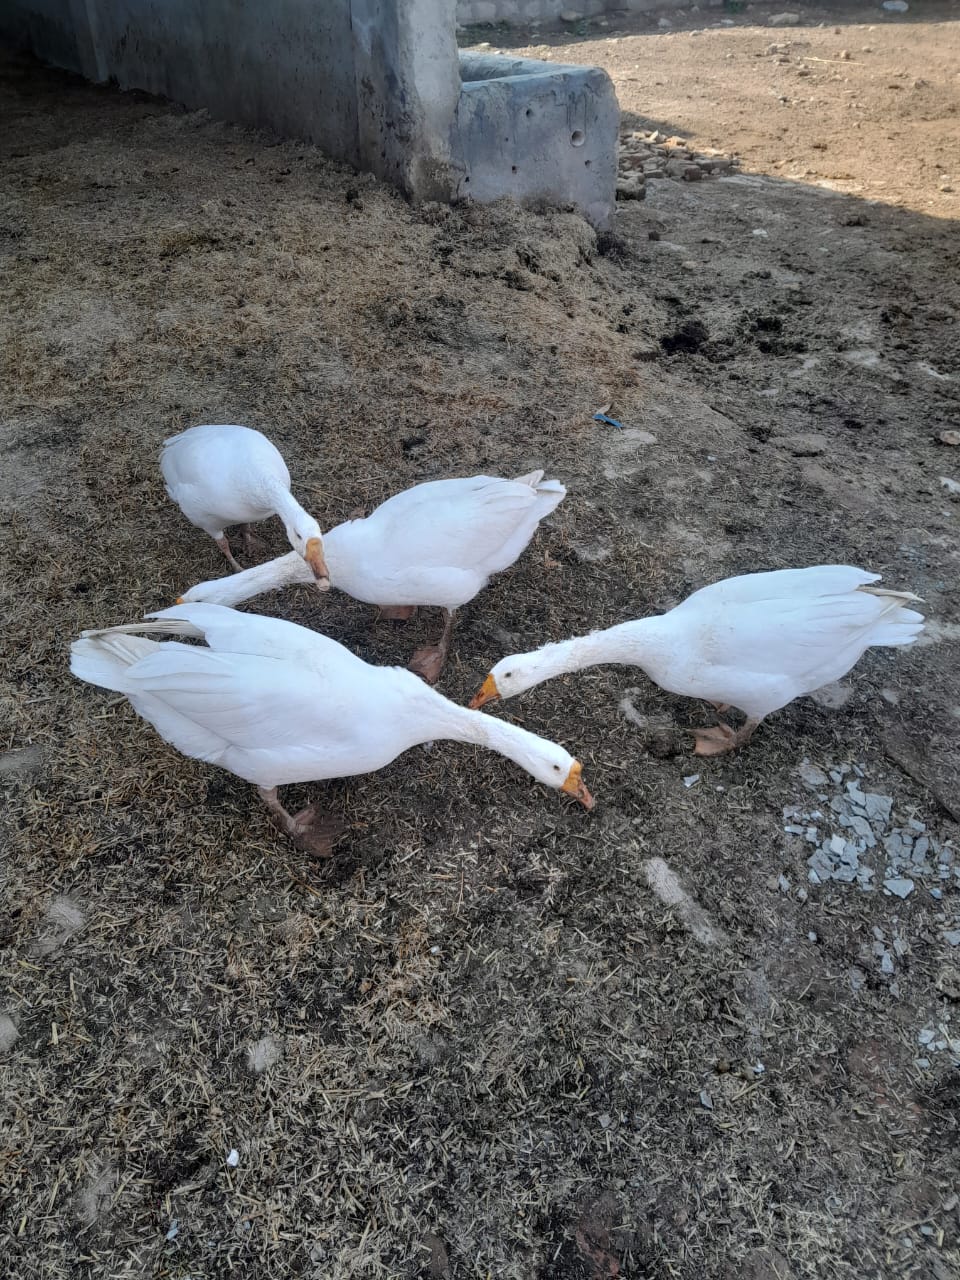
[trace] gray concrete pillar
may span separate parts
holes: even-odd
[[[360,164],[418,199],[449,200],[456,188],[451,151],[451,125],[455,116],[461,91],[453,0],[351,0],[357,94]]]

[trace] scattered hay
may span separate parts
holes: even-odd
[[[264,428],[285,452],[299,494],[324,523],[431,476],[550,468],[571,490],[528,554],[463,614],[443,691],[464,702],[501,653],[669,606],[709,577],[793,559],[869,558],[931,599],[937,591],[903,573],[901,528],[924,524],[911,485],[870,498],[860,456],[833,459],[829,493],[759,439],[766,402],[702,394],[708,368],[768,376],[730,346],[741,322],[739,293],[708,304],[649,264],[646,233],[600,242],[572,215],[465,206],[421,216],[387,189],[328,164],[310,147],[269,141],[170,106],[13,65],[2,192],[0,378],[5,404],[0,509],[3,748],[35,752],[27,768],[2,773],[0,1100],[0,1226],[4,1268],[25,1277],[257,1275],[258,1280],[446,1275],[558,1280],[609,1274],[691,1280],[788,1258],[798,1280],[851,1280],[907,1256],[888,1224],[909,1235],[914,1258],[935,1247],[915,1223],[934,1223],[950,1265],[955,1148],[947,1063],[914,1068],[915,1028],[886,990],[845,976],[890,903],[783,894],[769,883],[773,851],[796,882],[805,872],[779,827],[800,757],[868,759],[882,773],[869,690],[899,681],[902,715],[945,737],[949,724],[917,686],[955,683],[941,645],[856,675],[861,698],[837,713],[800,703],[773,717],[747,753],[701,765],[702,783],[687,790],[690,705],[642,683],[630,693],[631,724],[616,709],[634,674],[605,668],[550,683],[496,712],[577,749],[599,803],[592,815],[538,787],[507,761],[466,745],[416,749],[374,776],[288,789],[293,807],[322,794],[351,825],[336,859],[315,865],[281,842],[246,784],[169,749],[119,700],[69,679],[67,647],[78,630],[137,618],[220,570],[216,549],[166,501],[155,458],[162,437],[199,420],[236,420]],[[324,629],[373,662],[402,662],[437,624],[430,614],[399,628],[345,597],[292,590],[257,606]],[[955,922],[912,903],[902,997],[941,1019],[936,981]],[[889,1058],[899,1092],[880,1118],[857,1045],[902,1037],[906,1050]],[[710,338],[674,376],[650,356],[698,312]],[[658,437],[656,449],[611,445],[591,414],[612,401],[626,425]],[[926,792],[895,772],[885,785],[923,816]],[[695,885],[713,943],[678,880]],[[773,287],[740,268],[738,291]],[[587,544],[612,548],[591,564],[577,556]],[[929,546],[922,573],[947,576]]]

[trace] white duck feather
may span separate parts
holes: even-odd
[[[697,753],[716,754],[743,744],[766,715],[846,675],[870,646],[909,646],[923,630],[923,616],[907,606],[920,600],[916,595],[879,588],[879,576],[851,566],[823,565],[738,576],[704,587],[665,614],[623,623],[605,630],[500,660],[471,704],[475,708],[495,697],[510,697],[557,675],[604,663],[638,666],[664,690],[743,710],[748,720],[738,733],[725,724],[697,732]]]
[[[434,680],[448,648],[453,613],[477,595],[493,575],[511,566],[525,550],[541,522],[563,499],[567,491],[557,480],[544,480],[542,469],[512,480],[480,475],[421,483],[389,498],[366,517],[342,523],[324,534],[324,549],[331,585],[362,601],[390,610],[432,605],[446,611],[446,625],[439,645],[414,656],[414,668]],[[297,555],[286,555],[240,573],[195,585],[180,598],[185,602],[206,602],[234,605],[266,591],[310,580],[309,571]]]
[[[210,535],[236,570],[240,569],[230,550],[224,529],[236,525],[245,525],[245,538],[249,537],[248,525],[278,515],[307,579],[325,586],[327,578],[320,527],[293,497],[289,472],[280,452],[263,433],[243,425],[199,425],[164,440],[160,463],[168,494],[192,523]]]
[[[582,781],[580,765],[561,747],[523,729],[453,704],[405,669],[370,666],[326,636],[283,620],[242,613],[215,604],[192,604],[164,610],[139,623],[83,633],[71,648],[71,670],[78,678],[125,695],[135,709],[166,740],[186,755],[220,766],[257,786],[278,824],[295,839],[310,845],[312,810],[291,817],[275,797],[278,785],[349,776],[378,770],[417,743],[446,739],[476,743],[505,755],[547,785],[575,794],[588,808],[593,802]],[[157,633],[203,639],[207,647],[173,641],[159,643],[148,637]]]

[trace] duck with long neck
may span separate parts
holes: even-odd
[[[582,766],[564,748],[514,724],[453,703],[411,673],[397,668],[366,667],[367,684],[354,710],[361,725],[369,725],[375,715],[378,729],[374,746],[360,736],[352,744],[348,733],[338,744],[342,755],[327,776],[347,776],[384,767],[410,748],[431,741],[454,741],[482,746],[510,760],[542,784],[571,796],[589,810],[596,804],[582,777]],[[275,823],[299,847],[324,857],[332,853],[334,840],[344,826],[314,804],[293,815],[279,801],[277,784],[257,788]],[[303,778],[284,779],[288,781],[311,781],[321,776],[316,766],[306,765]]]
[[[476,709],[492,699],[510,697],[555,676],[606,663],[637,666],[666,691],[707,701],[721,711],[732,705],[745,713],[746,721],[738,731],[723,722],[695,731],[697,755],[717,755],[745,744],[766,715],[845,676],[870,646],[898,647],[912,644],[923,627],[923,616],[906,606],[918,600],[917,596],[876,586],[879,576],[851,566],[823,565],[738,576],[703,587],[667,613],[625,623],[581,637],[504,658],[496,664],[470,705]]]
[[[243,526],[245,548],[249,551],[252,540],[250,525],[276,514],[282,520],[290,543],[322,590],[329,584],[319,523],[307,513],[292,495],[290,473],[277,447],[259,430],[236,424],[202,424],[165,439],[159,462],[169,496],[192,523],[212,537],[233,568],[239,572],[241,567],[233,556],[226,534],[226,527]]]
[[[419,606],[441,609],[444,627],[437,641],[415,652],[410,667],[430,684],[437,679],[450,647],[455,612],[474,598],[493,576],[517,561],[543,521],[565,497],[564,486],[538,470],[513,479],[480,475],[427,481],[392,495],[366,516],[348,520],[325,533],[324,548],[332,585],[359,600],[376,606],[385,617],[408,619]],[[287,556],[228,580],[203,582],[187,591],[181,599],[188,602],[213,602],[234,605],[263,591],[307,580],[302,562]]]
[[[419,743],[443,739],[475,743],[507,757],[548,787],[570,794],[589,809],[594,802],[582,779],[581,765],[563,747],[519,727],[450,702],[408,670],[371,666],[327,636],[285,621],[207,604],[177,606],[137,623],[85,633],[71,648],[71,670],[76,677],[127,696],[136,711],[182,753],[225,769],[256,786],[275,823],[301,847],[326,856],[338,827],[312,807],[291,815],[277,796],[281,786],[376,772]],[[153,641],[155,634],[206,640],[206,646]]]

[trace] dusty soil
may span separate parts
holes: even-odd
[[[810,803],[798,766],[859,766],[867,787],[956,849],[960,710],[957,500],[939,478],[960,480],[960,451],[937,438],[960,425],[958,239],[958,24],[901,20],[830,14],[828,27],[767,31],[754,12],[697,35],[592,27],[548,42],[565,57],[604,62],[616,77],[628,130],[657,128],[742,157],[738,177],[652,183],[601,239],[570,212],[419,209],[316,154],[134,94],[94,88],[22,61],[5,61],[0,82],[0,395],[5,859],[0,864],[0,1272],[21,1277],[496,1277],[763,1280],[959,1276],[957,1057],[929,1046],[958,1036],[958,879],[919,877],[907,899],[807,877],[808,845],[784,831],[783,807]],[[166,749],[122,701],[69,679],[67,645],[80,628],[131,620],[220,569],[217,550],[165,501],[155,455],[169,431],[201,420],[242,421],[268,429],[323,523],[426,477],[547,466],[571,491],[524,559],[465,610],[443,691],[463,701],[502,653],[665,607],[723,574],[824,561],[856,562],[923,596],[931,623],[922,648],[869,654],[839,690],[778,713],[738,757],[697,761],[685,731],[705,709],[659,692],[630,671],[600,669],[545,686],[498,711],[577,750],[599,805],[588,815],[486,753],[442,744],[325,790],[351,826],[333,862],[313,865],[280,842],[248,786]],[[372,661],[402,662],[436,619],[395,627],[349,599],[300,591],[254,605],[330,631]],[[663,863],[690,896],[672,903]],[[623,432],[591,420],[608,403]]]

